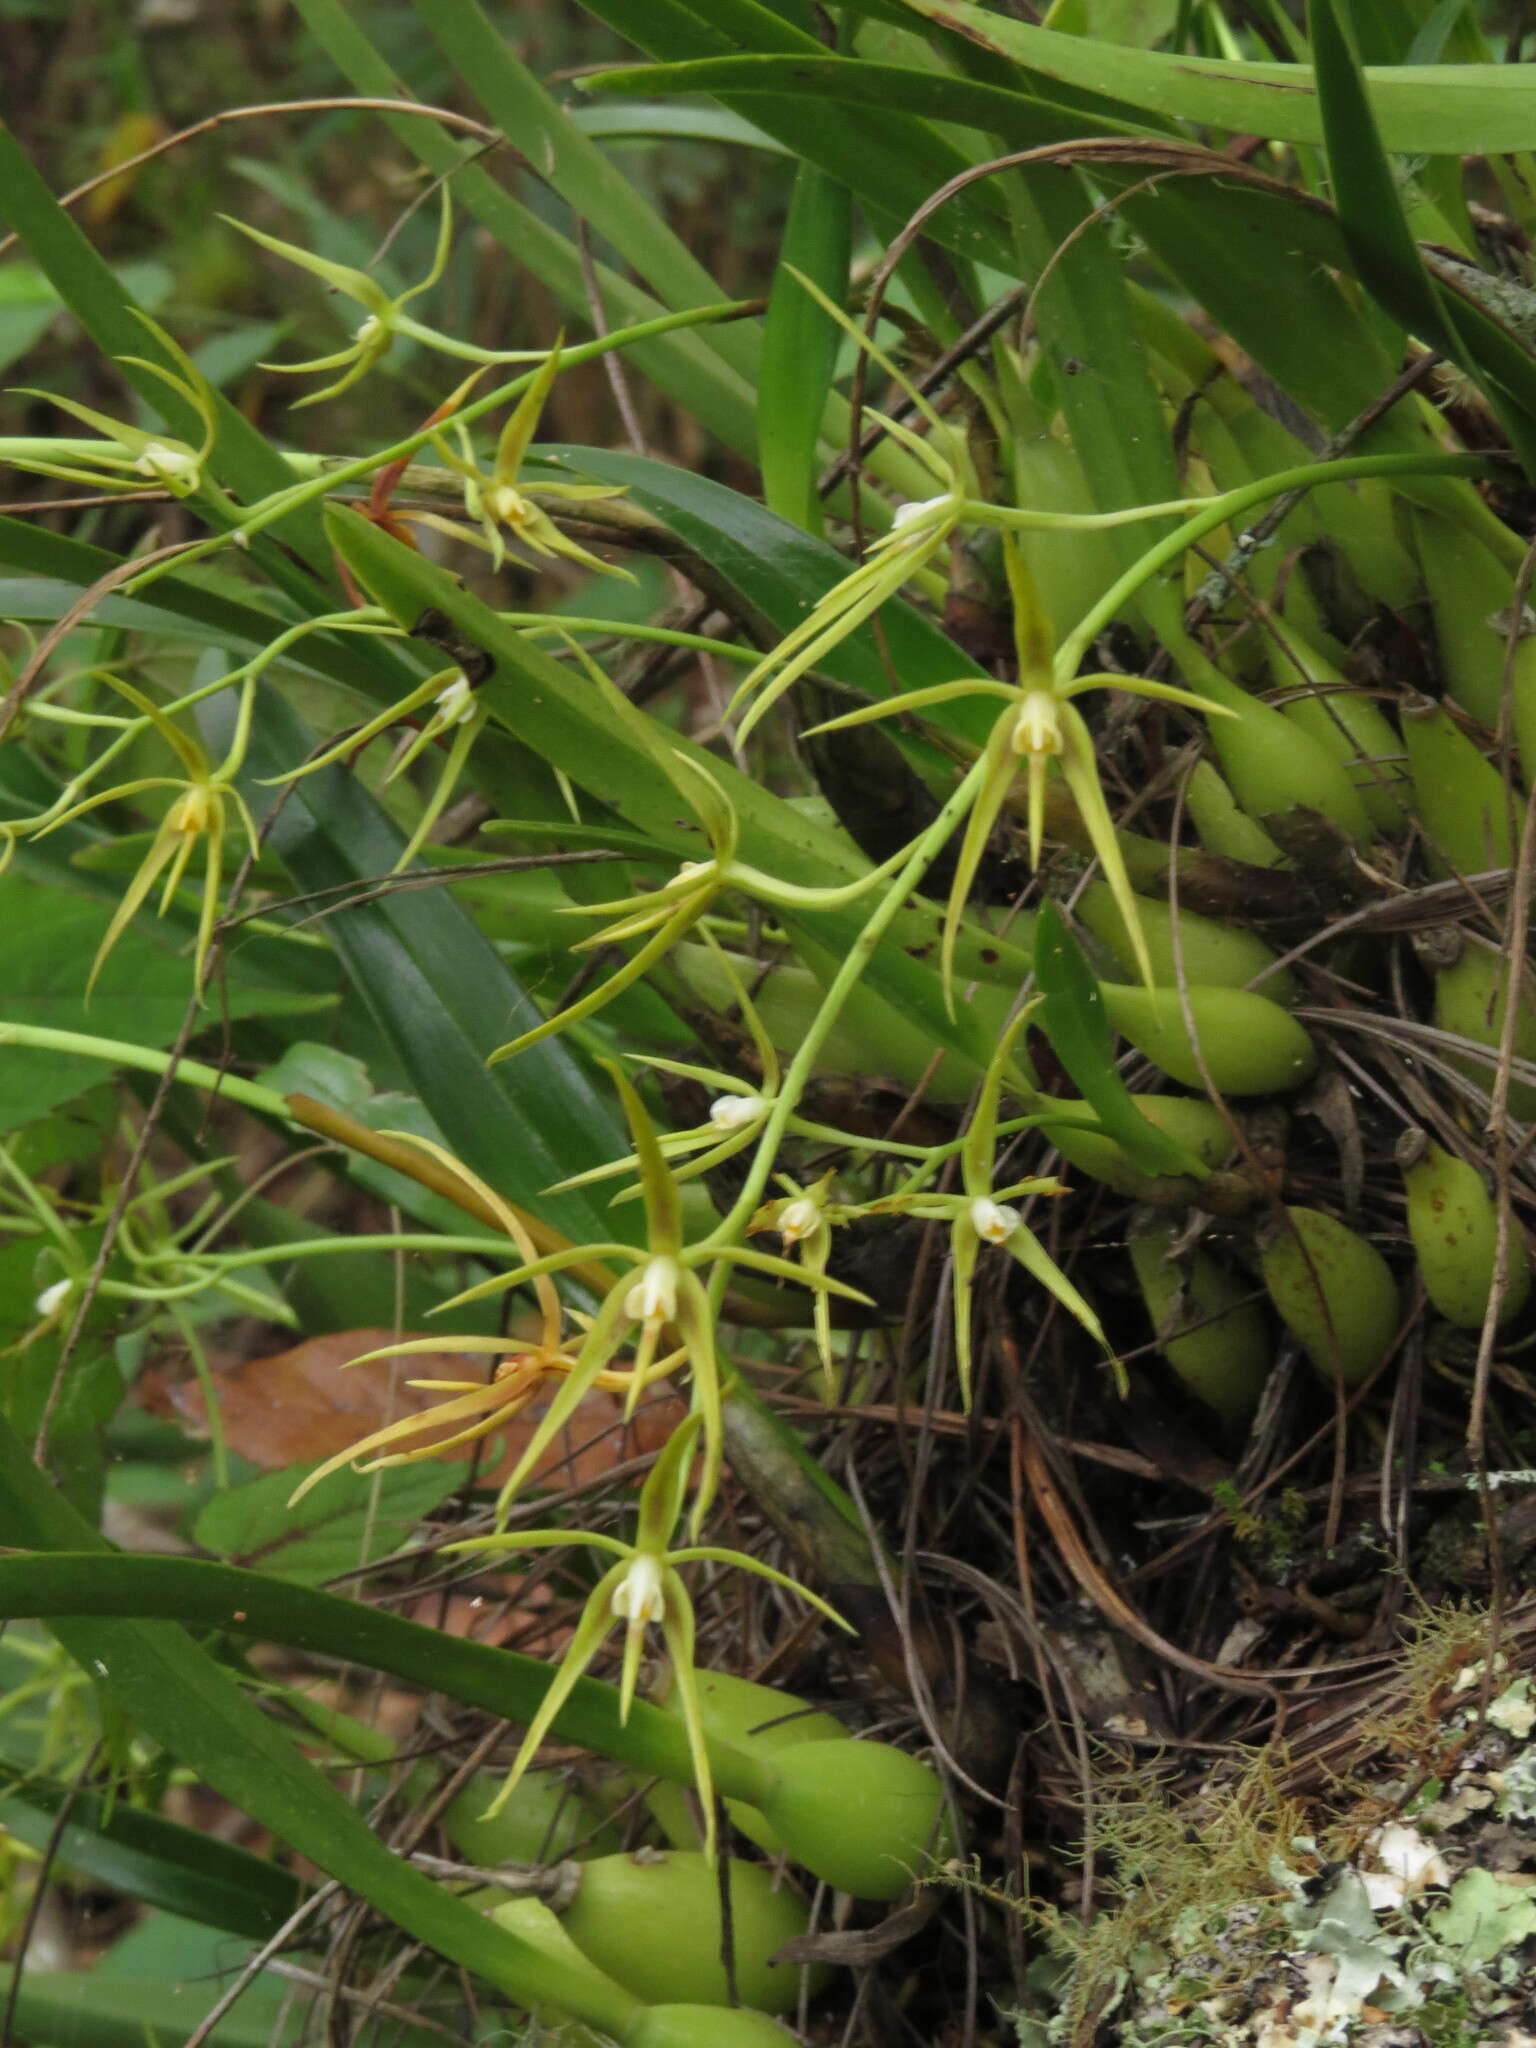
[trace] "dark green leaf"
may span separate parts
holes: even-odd
[[[303,1896],[299,1882],[272,1860],[254,1855],[204,1831],[180,1825],[125,1803],[0,1765],[0,1826],[39,1852],[49,1844],[60,1812],[67,1810],[67,1819],[57,1845],[62,1864],[145,1904],[258,1941],[267,1939],[290,1917]]]
[[[1315,83],[1305,66],[1206,58],[1141,50],[1063,35],[987,9],[969,0],[899,0],[903,10],[1049,78],[1108,94],[1145,111],[1226,130],[1303,143],[1322,141],[1323,125]],[[1392,151],[1460,155],[1515,151],[1536,147],[1536,87],[1524,66],[1394,66],[1372,72],[1368,82],[1380,112],[1384,141]]]
[[[39,2048],[146,2048],[149,2043],[168,2044],[190,2036],[221,1994],[219,1984],[126,1980],[76,1971],[47,1971],[25,1970],[16,2006],[16,2039]],[[243,1997],[219,2022],[209,2037],[215,2048],[282,2048],[302,2038],[304,2017],[280,1991],[263,1991]],[[6,1995],[12,1970],[0,1967],[0,1999]],[[435,2038],[420,2030],[412,2048],[423,2048]]]
[[[439,1632],[354,1601],[223,1565],[194,1560],[96,1553],[0,1557],[0,1616],[179,1618],[190,1626],[228,1631],[367,1666],[518,1722],[530,1719],[552,1681],[552,1668],[539,1660]],[[693,1782],[687,1735],[680,1722],[637,1700],[622,1722],[617,1689],[585,1678],[577,1685],[555,1722],[555,1733],[596,1752],[687,1784]],[[717,1786],[727,1795],[748,1797],[762,1788],[748,1760],[724,1744],[710,1746]],[[0,1438],[0,1469],[14,1471],[19,1456],[5,1453],[6,1431]],[[301,1846],[290,1818],[279,1832]],[[1,1526],[15,1527],[20,1517],[10,1512]]]
[[[281,1579],[314,1586],[404,1549],[420,1521],[463,1482],[462,1465],[428,1461],[368,1475],[345,1467],[291,1508],[290,1496],[316,1464],[298,1464],[251,1479],[211,1498],[198,1516],[191,1531],[199,1546],[234,1564],[253,1567]]]
[[[1426,269],[1405,214],[1398,187],[1384,149],[1363,73],[1332,0],[1312,0],[1310,15],[1313,50],[1329,174],[1344,236],[1363,283],[1383,307],[1423,342],[1452,356],[1479,384],[1498,414],[1530,477],[1536,478],[1536,360],[1514,336],[1475,304],[1437,287]]]
[[[84,992],[91,965],[111,914],[110,905],[13,876],[0,877],[0,927],[5,933],[5,974],[0,996],[0,1020],[122,1039],[149,1046],[168,1046],[179,1032],[192,994],[192,964],[159,942],[149,911],[122,935],[102,969],[89,1004]],[[0,1061],[0,1131],[24,1125],[52,1106],[68,1101],[100,1078],[100,1062],[70,1054],[11,1048]],[[252,987],[232,978],[227,987],[227,1016],[301,1014],[326,1007],[328,999]],[[220,1013],[209,1009],[210,1026]]]
[[[813,165],[803,164],[797,170],[765,324],[758,398],[759,462],[768,509],[814,533],[821,531],[821,510],[816,488],[819,429],[831,385],[841,330],[793,274],[796,270],[812,280],[840,307],[846,294],[853,225],[850,192]]]

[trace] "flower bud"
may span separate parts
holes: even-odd
[[[970,1221],[977,1235],[982,1241],[996,1245],[1003,1244],[1019,1227],[1021,1220],[1018,1210],[1009,1205],[998,1203],[990,1197],[981,1197],[973,1200],[970,1206]]]
[[[754,1093],[745,1095],[725,1095],[715,1100],[710,1106],[709,1119],[712,1126],[723,1133],[730,1133],[746,1128],[756,1121],[767,1106],[765,1098]]]

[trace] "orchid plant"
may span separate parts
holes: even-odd
[[[1190,510],[1186,499],[1080,516],[992,502],[972,450],[968,414],[939,408],[821,288],[802,278],[811,300],[889,375],[907,416],[866,409],[926,495],[873,503],[879,531],[861,558],[749,667],[722,726],[736,757],[795,686],[897,596],[940,597],[954,543],[983,529],[1001,534],[1013,659],[862,703],[799,736],[924,717],[980,696],[993,723],[913,840],[876,865],[840,836],[819,888],[783,876],[752,852],[753,794],[781,801],[770,765],[757,792],[618,688],[584,642],[606,621],[493,611],[515,652],[560,633],[575,664],[545,663],[552,687],[577,675],[569,707],[630,771],[665,788],[664,824],[638,844],[622,801],[577,759],[537,760],[492,657],[379,688],[361,725],[337,731],[267,787],[353,763],[391,726],[414,727],[377,785],[387,788],[437,747],[445,761],[393,865],[416,860],[493,721],[568,802],[574,832],[603,833],[579,812],[594,792],[643,872],[694,851],[654,886],[560,910],[598,923],[570,952],[618,949],[625,957],[606,979],[487,1055],[498,1064],[560,1034],[613,1077],[630,1149],[561,1178],[545,1193],[570,1194],[615,1182],[635,1232],[548,1245],[487,1179],[433,1140],[387,1134],[431,1165],[500,1236],[429,1240],[501,1264],[443,1304],[441,1312],[531,1288],[538,1333],[407,1338],[366,1354],[407,1360],[449,1347],[489,1361],[489,1376],[411,1380],[433,1403],[371,1432],[306,1475],[294,1503],[350,1465],[369,1473],[485,1443],[539,1401],[545,1403],[498,1496],[494,1532],[450,1547],[481,1560],[562,1544],[603,1552],[606,1561],[496,1804],[509,1798],[581,1677],[621,1626],[621,1714],[630,1714],[648,1627],[661,1628],[675,1671],[713,1851],[713,1797],[694,1674],[695,1622],[685,1569],[706,1563],[754,1571],[841,1623],[832,1605],[755,1559],[699,1541],[726,1469],[726,1404],[735,1368],[718,1332],[731,1286],[771,1281],[811,1330],[827,1399],[839,1395],[832,1345],[833,1302],[877,1306],[837,1271],[840,1229],[899,1217],[940,1225],[947,1238],[954,1358],[965,1408],[978,1382],[973,1327],[978,1276],[997,1251],[1072,1318],[1124,1380],[1096,1311],[1028,1224],[1020,1204],[1066,1193],[1054,1176],[1009,1173],[1008,1137],[1047,1118],[1018,1051],[1031,1006],[1020,1006],[993,1046],[956,1029],[961,929],[989,842],[1014,804],[1024,811],[1031,867],[1040,866],[1053,777],[1067,790],[1149,986],[1153,966],[1082,700],[1107,689],[1211,715],[1222,708],[1191,689],[1084,665],[1085,626],[1057,642],[1021,538],[1032,528],[1109,526]],[[444,277],[453,225],[445,188],[431,263],[420,281],[392,296],[374,277],[237,222],[243,235],[353,302],[364,315],[345,348],[277,370],[332,378],[293,409],[347,393],[404,340],[475,366],[414,434],[339,468],[320,458],[262,501],[237,505],[217,484],[217,416],[210,387],[181,348],[150,325],[166,360],[126,359],[161,382],[203,427],[195,440],[158,435],[61,398],[63,410],[104,437],[100,451],[21,458],[36,473],[117,493],[145,484],[220,530],[177,567],[336,492],[332,531],[352,524],[425,576],[435,568],[418,541],[468,543],[493,577],[509,566],[628,578],[589,547],[590,523],[625,494],[614,482],[529,481],[534,441],[557,381],[574,360],[616,343],[492,352],[420,322],[409,309]],[[359,566],[347,611],[274,616],[269,638],[243,665],[179,697],[105,657],[86,672],[135,714],[73,713],[41,694],[36,717],[110,731],[99,752],[36,817],[0,822],[7,844],[35,840],[138,796],[167,804],[102,938],[89,982],[154,892],[167,912],[201,857],[192,983],[203,995],[222,905],[225,844],[237,831],[254,855],[260,836],[243,789],[260,679],[312,637],[419,635],[423,606],[381,601]],[[939,980],[924,1021],[980,1078],[960,1137],[935,1146],[849,1132],[810,1114],[817,1058],[891,933],[946,852],[954,855],[942,915],[925,913]],[[622,1399],[626,1416],[665,1377],[686,1393],[689,1413],[657,1458],[640,1494],[633,1541],[586,1529],[508,1526],[542,1459],[594,1388]],[[636,1062],[710,1091],[704,1123],[661,1134],[635,1082],[614,1059],[609,1004],[644,980],[692,933],[716,963],[751,1052],[743,1073],[654,1052]],[[102,1285],[170,1306],[216,1286],[247,1307],[281,1307],[195,1230],[150,1230],[131,1208],[121,1240],[132,1275]],[[841,956],[804,978],[817,984],[799,1041],[776,1043],[718,934],[764,955],[819,915],[858,908],[837,926]],[[54,1326],[78,1303],[90,1270],[77,1235],[58,1227],[38,1314]],[[217,689],[233,693],[234,735],[218,761],[180,719]],[[149,740],[169,748],[178,770],[105,785],[106,764]],[[694,653],[743,659],[742,646],[671,626],[633,629]],[[636,325],[635,335],[731,316],[740,308],[697,307]],[[922,947],[894,945],[896,1002],[923,976]],[[394,509],[393,492],[418,456],[427,503]],[[535,364],[500,392],[473,396],[486,367]],[[50,1203],[10,1175],[30,1230]],[[487,457],[469,428],[510,406]],[[746,601],[730,630],[766,638]],[[495,791],[487,743],[471,772]],[[364,513],[340,493],[373,483]],[[1004,1119],[1005,1098],[1029,1104],[1029,1116]],[[445,604],[465,593],[437,570]],[[777,1254],[751,1241],[775,1232]]]

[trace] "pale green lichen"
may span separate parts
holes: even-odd
[[[1378,2048],[1532,2048],[1524,2025],[1536,1958],[1536,1719],[1531,1679],[1510,1678],[1503,1658],[1485,1664],[1486,1623],[1461,1611],[1422,1618],[1418,1645],[1405,1660],[1404,1706],[1372,1731],[1389,1754],[1413,1758],[1412,1776],[1341,1787],[1331,1812],[1315,1817],[1316,1836],[1302,1832],[1298,1808],[1280,1796],[1276,1764],[1263,1756],[1194,1805],[1170,1806],[1146,1778],[1096,1808],[1097,1850],[1114,1871],[1103,1889],[1114,1905],[1085,1925],[1052,1908],[1026,1908],[1060,1957],[1060,1978],[1033,2012],[1011,2014],[1021,2048]],[[1426,1780],[1426,1765],[1443,1757],[1442,1776]]]

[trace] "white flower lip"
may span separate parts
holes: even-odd
[[[34,1305],[35,1312],[44,1318],[51,1317],[66,1301],[72,1290],[72,1282],[66,1278],[57,1281],[37,1295]]]
[[[1021,1218],[1018,1210],[1007,1204],[1000,1204],[988,1196],[974,1199],[970,1206],[970,1220],[977,1236],[985,1242],[997,1245],[1004,1243],[1020,1225]]]
[[[807,1196],[790,1201],[779,1213],[777,1227],[784,1244],[790,1246],[813,1234],[822,1222],[821,1210],[816,1202]]]
[[[473,715],[475,706],[472,689],[462,672],[458,672],[447,682],[434,699],[438,721],[444,726],[466,723]]]
[[[947,505],[948,498],[941,495],[925,501],[908,501],[896,506],[892,520],[892,532],[898,531],[937,509]]]
[[[676,1313],[678,1269],[671,1257],[660,1256],[651,1259],[625,1297],[625,1311],[631,1318],[644,1324],[658,1327],[674,1318]]]
[[[196,487],[199,471],[198,458],[191,451],[152,441],[147,443],[133,465],[136,472],[148,478],[181,485],[190,489]]]
[[[614,1590],[611,1601],[611,1613],[633,1625],[663,1621],[665,1613],[665,1599],[661,1563],[655,1556],[643,1552],[636,1555]]]
[[[755,1093],[743,1095],[725,1095],[716,1099],[710,1106],[709,1119],[713,1128],[726,1133],[735,1132],[751,1125],[761,1114],[766,1105],[763,1097]]]
[[[1043,687],[1028,690],[1018,708],[1011,739],[1012,751],[1022,755],[1058,755],[1063,751],[1064,741],[1057,699]]]

